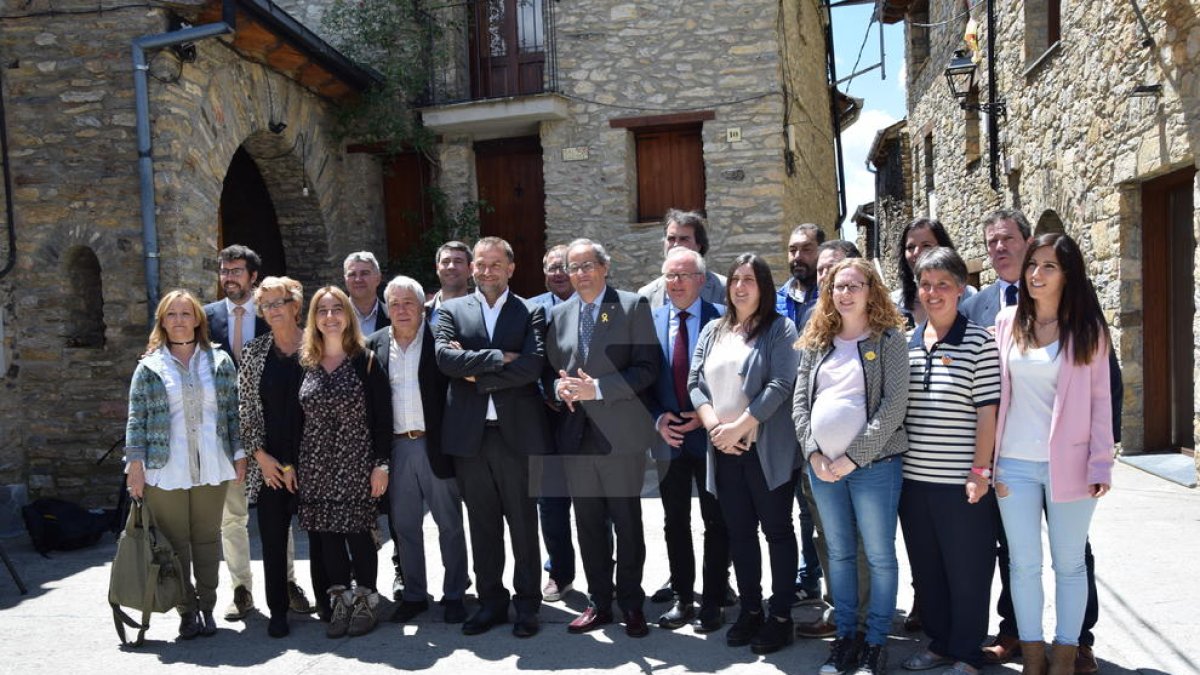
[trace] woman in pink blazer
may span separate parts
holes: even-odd
[[[995,484],[1003,524],[1010,548],[1011,588],[1024,661],[1023,673],[1041,675],[1048,667],[1042,629],[1043,608],[1041,522],[1046,513],[1054,571],[1057,622],[1049,666],[1050,675],[1074,673],[1074,660],[1087,598],[1084,548],[1097,499],[1109,491],[1113,461],[1112,414],[1108,355],[1110,342],[1108,328],[1076,242],[1067,235],[1054,233],[1035,238],[1027,250],[1017,306],[1003,310],[996,320],[996,337],[1001,359],[1001,392],[996,443]]]

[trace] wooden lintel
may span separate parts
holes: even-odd
[[[687,112],[658,115],[615,118],[609,120],[610,128],[640,128],[645,127],[679,125],[697,123],[716,119],[715,110],[703,110]]]

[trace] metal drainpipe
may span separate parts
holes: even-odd
[[[154,171],[149,113],[147,52],[183,43],[192,42],[235,32],[235,10],[232,0],[222,0],[222,21],[162,33],[141,36],[132,40],[132,49],[139,177],[140,181],[140,203],[147,302],[148,325],[153,325],[160,294],[159,290],[160,274],[158,240],[155,203]]]

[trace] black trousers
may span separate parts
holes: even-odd
[[[610,610],[614,596],[622,611],[642,610],[645,598],[642,581],[646,553],[640,497],[640,489],[645,476],[646,458],[642,452],[602,455],[579,455],[565,456],[564,461],[575,513],[579,545],[591,603],[600,610]],[[615,538],[615,565],[613,546]]]
[[[743,611],[757,612],[762,610],[762,559],[758,536],[759,525],[767,541],[772,581],[772,595],[768,603],[771,615],[778,617],[790,617],[799,555],[792,517],[792,505],[794,500],[797,472],[793,471],[787,482],[773,490],[768,489],[755,445],[750,451],[738,456],[715,452],[715,466],[718,500],[727,526],[734,567]]]
[[[728,532],[716,498],[706,488],[706,457],[684,453],[668,462],[658,462],[657,467],[660,479],[659,488],[664,511],[664,535],[667,551],[672,591],[683,602],[693,602],[696,572],[691,526],[691,512],[693,484],[699,494],[700,510],[704,528],[702,572],[703,576],[702,605],[715,607],[720,606],[728,580],[730,553]]]
[[[995,496],[991,491],[976,504],[968,504],[962,484],[942,484],[905,479],[899,503],[899,514],[925,633],[930,638],[929,651],[981,669],[984,664],[981,646],[988,632],[990,594],[995,565],[995,550],[992,544],[996,537]]]
[[[369,531],[351,533],[309,532],[310,541],[317,540],[326,573],[327,588],[338,585],[349,588],[352,580],[356,581],[359,588],[377,590],[378,559],[374,539]],[[323,594],[317,590],[318,598]]]
[[[287,541],[290,527],[295,511],[296,495],[282,488],[277,489],[264,485],[260,489],[257,504],[257,518],[262,547],[265,589],[270,616],[283,616],[288,611],[289,603],[287,588]],[[312,534],[309,532],[310,550],[310,571],[314,590],[319,598],[327,587],[327,581],[324,577],[324,565],[312,551]],[[319,585],[318,580],[326,585]]]
[[[1016,638],[1018,633],[1009,584],[1009,554],[1007,540],[1002,526],[998,506],[995,513],[997,539],[996,544],[997,559],[1001,586],[996,609],[1001,618],[998,634]],[[1085,546],[1085,559],[1088,595],[1079,641],[1080,646],[1094,646],[1095,639],[1093,629],[1098,622],[1099,614],[1098,597],[1095,579],[1095,563],[1089,538]]]
[[[504,617],[511,597],[503,582],[505,559],[504,526],[508,526],[514,556],[513,603],[518,614],[536,614],[541,604],[540,580],[541,568],[536,499],[529,492],[528,456],[508,446],[498,428],[488,427],[485,431],[480,453],[473,457],[454,457],[456,476],[464,504],[468,512],[472,555],[479,601]]]

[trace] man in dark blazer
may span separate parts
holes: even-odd
[[[693,590],[696,574],[691,532],[692,485],[696,485],[704,528],[703,586],[700,615],[694,625],[696,632],[712,632],[723,624],[722,603],[728,583],[729,539],[717,500],[706,488],[707,436],[687,393],[687,377],[699,332],[707,323],[723,315],[724,307],[704,300],[700,294],[705,276],[704,260],[697,252],[678,247],[669,253],[662,267],[668,304],[653,311],[654,324],[662,358],[662,367],[648,398],[649,408],[658,435],[652,448],[658,471],[660,493],[664,511],[664,529],[674,603],[659,619],[659,627],[674,630],[696,618]]]
[[[225,298],[204,306],[211,342],[227,352],[240,368],[242,347],[254,338],[269,331],[268,325],[258,313],[254,300],[254,289],[258,282],[261,259],[252,249],[241,245],[231,245],[218,253],[219,279]],[[224,615],[227,621],[241,620],[254,608],[248,527],[249,517],[249,503],[244,489],[231,489],[227,491],[222,523],[222,552],[233,585],[233,598]],[[289,604],[293,611],[307,613],[313,609],[294,577],[292,535],[289,528],[288,563],[288,582]]]
[[[1032,237],[1030,224],[1022,211],[1014,209],[1001,209],[990,214],[984,219],[983,228],[986,249],[998,279],[973,296],[963,301],[959,311],[973,322],[984,327],[994,327],[997,314],[1003,308],[1017,303],[1025,256]],[[1001,619],[996,639],[984,648],[985,661],[992,664],[1005,663],[1020,653],[1015,614],[1012,604],[1009,582],[1009,562],[1007,542],[1002,527],[999,528],[998,557],[1001,585],[997,606]],[[1095,673],[1099,669],[1093,653],[1094,637],[1092,630],[1097,622],[1099,610],[1092,549],[1088,540],[1085,551],[1088,586],[1088,599],[1080,635],[1075,667],[1076,673]],[[1123,384],[1119,363],[1114,350],[1110,350],[1110,390],[1112,394],[1114,440],[1119,441],[1123,391]]]
[[[428,609],[423,523],[426,506],[437,524],[444,575],[442,602],[445,623],[461,623],[466,619],[463,598],[469,582],[461,499],[455,482],[453,461],[440,451],[448,380],[437,366],[433,334],[424,318],[424,290],[416,280],[400,275],[387,284],[385,295],[390,325],[369,336],[367,346],[388,374],[392,392],[393,434],[388,492],[390,520],[406,581],[392,621],[407,622]]]
[[[543,388],[569,407],[556,432],[556,448],[565,457],[564,464],[576,514],[579,541],[591,602],[586,611],[568,626],[571,633],[589,632],[613,621],[612,602],[615,597],[624,614],[627,635],[640,638],[648,633],[643,607],[645,596],[641,586],[645,555],[640,496],[645,471],[646,453],[654,438],[653,423],[643,398],[659,374],[661,358],[647,299],[606,286],[610,258],[601,244],[581,238],[568,245],[568,270],[577,295],[553,309],[546,345],[549,368]],[[611,521],[616,541],[616,582],[614,587],[613,548],[607,531]]]
[[[470,515],[470,533],[481,608],[462,625],[464,634],[479,634],[508,619],[509,591],[503,586],[504,554],[504,524],[508,525],[514,557],[513,602],[517,614],[512,633],[518,637],[530,637],[539,631],[538,612],[541,603],[536,501],[529,492],[528,456],[544,454],[550,445],[545,410],[537,382],[545,364],[543,310],[510,293],[508,283],[515,268],[512,247],[502,239],[487,236],[474,245],[472,269],[477,291],[441,305],[435,334],[438,366],[450,379],[442,437],[442,451],[453,458],[459,488]]]

